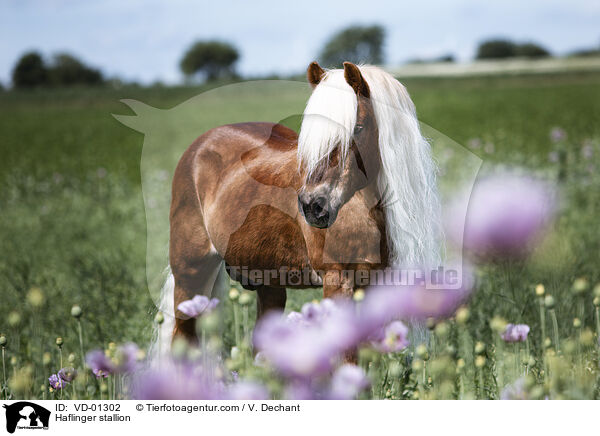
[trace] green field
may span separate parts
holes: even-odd
[[[79,353],[77,325],[69,313],[73,304],[79,304],[84,310],[82,321],[86,349],[134,340],[143,347],[150,339],[155,308],[146,283],[146,225],[158,225],[144,205],[141,179],[146,167],[139,168],[143,149],[151,151],[146,161],[152,168],[170,170],[185,145],[205,130],[226,120],[253,121],[278,121],[302,112],[309,90],[303,86],[288,92],[265,91],[259,82],[246,91],[200,95],[206,88],[169,88],[79,89],[0,93],[0,239],[3,243],[0,258],[0,330],[8,339],[6,354],[7,377],[31,363],[34,381],[21,396],[42,396],[40,388],[50,373],[58,370],[56,337],[64,337],[63,354]],[[543,283],[556,300],[556,312],[561,341],[579,335],[586,327],[596,332],[596,314],[590,289],[585,295],[582,328],[573,327],[573,318],[581,315],[570,287],[576,278],[585,277],[592,287],[600,281],[600,234],[597,223],[600,212],[600,74],[563,75],[453,79],[412,79],[405,83],[415,103],[421,121],[477,154],[484,162],[484,172],[498,164],[519,165],[558,184],[558,165],[548,157],[560,147],[566,154],[565,177],[560,183],[563,201],[552,234],[527,263],[488,265],[480,271],[478,288],[471,303],[468,330],[473,341],[495,344],[489,322],[494,316],[531,325],[530,350],[538,362],[543,351],[538,302],[533,291],[536,284]],[[179,107],[165,112],[154,111],[145,119],[159,131],[149,143],[144,135],[121,124],[111,114],[134,114],[118,100],[134,99],[159,109]],[[318,296],[318,292],[288,292],[288,309],[295,309]],[[562,397],[598,397],[592,385],[560,390]],[[554,126],[566,130],[567,139],[556,145],[548,136]],[[33,287],[42,289],[43,303],[27,297]],[[495,369],[489,363],[483,376],[491,385]],[[232,332],[226,331],[224,339],[226,351],[233,343]],[[168,128],[150,121],[166,114]],[[597,366],[596,353],[580,354]],[[149,257],[167,258],[159,246]],[[591,146],[591,156],[582,156],[582,147]],[[492,387],[478,394],[494,398]],[[43,353],[51,353],[52,361],[44,363]]]

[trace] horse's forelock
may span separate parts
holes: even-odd
[[[304,112],[298,142],[298,159],[309,177],[322,163],[327,161],[334,149],[339,146],[341,161],[345,159],[348,152],[353,130],[356,123],[357,101],[356,95],[345,79],[343,70],[329,70],[314,90],[308,102]]]

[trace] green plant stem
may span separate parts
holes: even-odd
[[[234,329],[235,343],[238,348],[240,348],[241,342],[240,344],[239,325],[239,319],[238,306],[236,302],[234,302],[233,305],[234,326]]]
[[[542,297],[539,299],[540,309],[540,313],[541,335],[541,340],[542,348],[546,337],[546,328],[545,311],[544,300]]]
[[[248,307],[246,304],[243,308],[243,321],[244,337],[244,341],[249,344],[249,328],[248,311]]]
[[[4,394],[5,400],[8,399],[7,392],[6,393],[7,385],[6,377],[5,358],[5,347],[2,347],[2,357],[3,377],[3,383],[2,390]]]
[[[483,399],[484,397],[484,385],[483,368],[477,368],[478,373],[479,385],[479,399]]]
[[[83,368],[85,363],[85,359],[83,343],[83,337],[81,320],[77,318],[78,324],[78,332],[80,349],[81,359],[81,367]],[[160,334],[159,337],[160,339]]]
[[[597,335],[599,339],[600,337],[600,307],[596,307],[595,311],[596,317],[596,325]],[[600,346],[600,342],[598,342],[599,348]]]
[[[554,337],[555,345],[557,354],[560,350],[559,337],[558,324],[556,314],[554,309],[550,309],[550,315],[552,320]]]

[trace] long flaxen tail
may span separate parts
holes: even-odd
[[[157,362],[165,356],[169,354],[175,324],[174,301],[174,297],[175,281],[169,265],[165,270],[165,278],[158,304],[158,310],[163,314],[164,320],[162,324],[155,324],[152,341],[149,350],[149,361],[152,363]]]

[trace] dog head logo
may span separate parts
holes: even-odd
[[[8,405],[4,405],[6,417],[6,428],[9,433],[14,433],[17,428],[22,429],[48,429],[49,425],[50,411],[34,403],[23,401]]]

